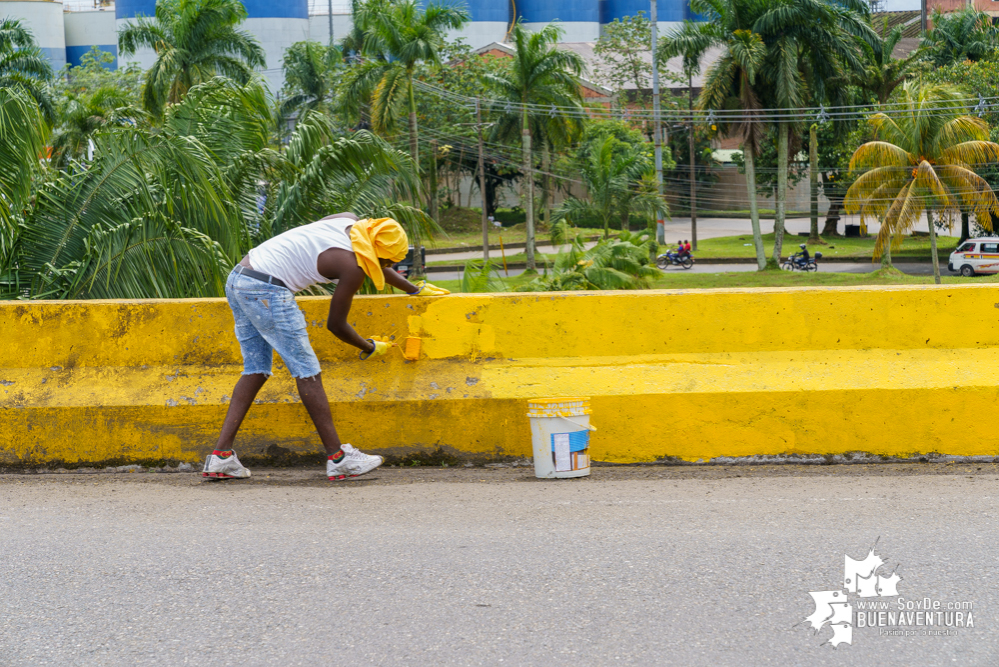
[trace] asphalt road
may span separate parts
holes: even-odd
[[[524,468],[378,471],[370,480],[330,487],[319,471],[257,471],[250,482],[204,483],[194,474],[0,476],[0,661],[1,665],[622,665],[999,665],[999,566],[996,558],[999,473],[995,464],[903,465],[595,468],[591,478],[539,482]],[[817,635],[797,625],[814,610],[808,592],[841,588],[845,554],[861,561],[878,538],[877,552],[903,577],[897,591],[904,599],[973,603],[974,626],[946,636],[884,636],[875,628],[855,628],[851,644],[821,645],[833,633],[828,625]]]
[[[725,264],[711,264],[706,261],[697,263],[690,269],[684,269],[680,267],[670,267],[666,269],[666,273],[708,273],[751,272],[757,270],[757,265],[753,263]],[[849,273],[860,274],[869,273],[880,268],[869,262],[857,263],[835,262],[824,262],[819,259],[819,271],[829,273]],[[894,263],[895,268],[910,275],[932,275],[932,264],[928,263]],[[428,275],[430,280],[459,280],[462,275],[458,272],[432,272]],[[522,274],[524,269],[514,269],[509,271],[509,276],[516,276]],[[958,275],[948,272],[945,263],[941,268],[941,275],[945,276]],[[505,275],[500,269],[501,278]]]

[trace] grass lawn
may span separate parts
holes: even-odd
[[[755,258],[752,234],[700,240],[694,257],[706,259],[710,258],[733,257]],[[863,259],[870,259],[873,255],[875,238],[844,238],[823,239],[826,244],[809,244],[809,251],[813,253],[817,251],[822,252],[824,257],[845,257]],[[930,240],[928,236],[905,237],[901,248],[892,254],[893,259],[916,258],[930,258]],[[938,236],[938,255],[945,258],[957,245],[958,237]],[[806,238],[793,235],[785,235],[782,253],[783,257],[798,251],[798,244],[806,242]],[[774,233],[763,235],[765,253],[769,256],[773,252]]]
[[[837,286],[888,285],[910,285],[933,284],[933,276],[910,276],[897,271],[883,272],[879,270],[865,274],[780,272],[782,271],[714,273],[667,273],[649,285],[651,289],[695,289],[718,288],[781,287]],[[999,283],[999,275],[967,278],[946,275],[942,277],[943,284],[984,284]],[[534,277],[521,275],[503,280],[509,287],[508,291],[515,292],[520,285],[530,281]],[[460,281],[431,281],[436,285],[456,292],[460,292]]]

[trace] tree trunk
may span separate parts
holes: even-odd
[[[621,219],[621,230],[623,231],[630,232],[630,210],[626,205],[622,210],[620,215]]]
[[[772,259],[774,266],[779,266],[781,257],[783,240],[785,228],[785,206],[787,191],[788,151],[789,128],[788,123],[779,123],[778,136],[777,159],[778,163],[774,229],[775,238]]]
[[[419,177],[420,166],[419,162],[417,128],[417,120],[415,98],[412,76],[412,72],[407,75],[409,88],[409,134],[411,155],[417,175],[415,182],[415,191],[413,197],[413,203],[414,207],[420,208]],[[425,275],[425,269],[421,259],[423,255],[422,249],[423,243],[418,233],[414,239],[414,253],[413,272],[416,278]]]
[[[543,193],[542,200],[545,211],[545,217],[544,219],[546,227],[551,231],[552,221],[552,214],[553,194],[551,191],[551,182],[549,174],[550,170],[550,151],[547,141],[544,141],[542,147],[542,167],[543,175],[542,179],[543,187]]]
[[[889,236],[887,245],[882,255],[881,260],[881,269],[888,269],[892,268],[891,244],[894,236],[890,234]],[[884,224],[882,220],[882,225]]]
[[[531,150],[531,138],[525,100],[525,108],[522,114],[523,173],[522,202],[526,215],[526,262],[528,271],[536,271],[535,250],[535,235],[533,177]]]
[[[818,227],[818,166],[817,143],[817,125],[813,124],[810,128],[809,135],[809,159],[810,163],[809,170],[810,192],[810,228],[809,243],[820,243]]]
[[[927,208],[927,217],[930,239],[933,270],[934,276],[934,280],[937,285],[941,284],[941,280],[937,250],[937,243],[933,213]]]
[[[754,243],[759,270],[763,271],[766,267],[766,260],[761,231],[756,195],[755,164],[754,150],[744,145],[744,159],[745,173],[749,198],[750,214]]]
[[[692,250],[698,250],[697,233],[697,216],[695,162],[695,133],[693,121],[690,122],[688,136],[689,164],[690,209],[691,227]],[[688,75],[688,105],[692,120],[693,118],[693,109],[694,107],[693,98],[692,75]]]
[[[959,241],[959,245],[969,238],[970,238],[970,227],[969,214],[964,212],[961,215],[961,235]]]
[[[437,140],[434,139],[430,141],[431,147],[431,160],[429,174],[428,211],[430,218],[439,223],[438,198],[438,179],[437,156]]]

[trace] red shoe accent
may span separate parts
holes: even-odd
[[[346,479],[346,475],[341,475],[339,476],[332,476],[328,477],[329,481],[338,481]]]

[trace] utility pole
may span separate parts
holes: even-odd
[[[809,242],[816,243],[820,241],[818,233],[818,166],[817,143],[817,124],[811,124],[809,131],[809,174],[810,196],[810,229]]]
[[[663,193],[662,140],[660,116],[660,93],[657,58],[657,46],[658,32],[657,21],[658,17],[657,10],[657,0],[650,0],[652,66],[653,126],[655,165],[658,198],[661,204]],[[665,245],[664,219],[661,206],[656,212],[656,240],[659,245]],[[658,254],[658,250],[654,250],[655,254]]]
[[[334,42],[333,21],[332,0],[328,0],[328,9],[329,13],[328,17],[329,33],[329,45],[332,46]]]
[[[438,143],[436,138],[430,141],[431,151],[431,163],[429,177],[429,215],[434,221],[439,223],[438,211],[438,171],[437,162],[438,152],[437,147]]]
[[[920,21],[921,31],[923,32],[927,31],[928,27],[927,14],[927,0],[920,0]]]
[[[489,225],[487,217],[486,179],[484,168],[483,130],[480,99],[476,98],[476,121],[478,141],[478,167],[480,182],[481,206],[481,217],[483,248],[483,256],[484,262],[488,262],[489,258]]]
[[[688,137],[689,145],[689,168],[690,194],[691,236],[692,250],[697,250],[697,227],[696,204],[695,171],[695,146],[693,112],[693,97],[692,74],[688,73],[689,104],[690,118]]]

